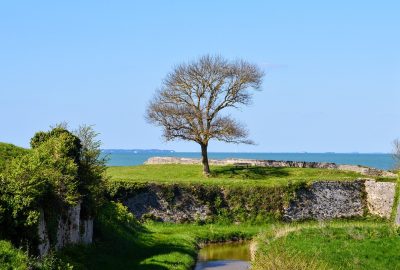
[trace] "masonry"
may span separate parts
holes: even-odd
[[[293,188],[287,186],[279,187],[221,187],[201,185],[178,185],[148,184],[137,191],[131,192],[123,192],[129,196],[113,198],[122,202],[139,219],[148,218],[165,222],[188,222],[213,220],[223,213],[231,218],[235,223],[255,218],[262,219],[273,217],[279,220],[294,221],[313,219],[318,220],[324,220],[336,218],[348,218],[372,215],[387,219],[391,217],[392,209],[394,205],[396,184],[389,182],[377,182],[372,179],[357,179],[353,181],[316,181],[310,184],[306,184]]]

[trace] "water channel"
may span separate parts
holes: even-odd
[[[231,242],[225,243],[211,244],[207,245],[200,249],[198,257],[198,261],[196,265],[195,270],[245,270],[249,269],[250,265],[250,249],[248,240],[243,242]]]

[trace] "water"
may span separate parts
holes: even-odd
[[[373,153],[369,154],[351,153],[232,153],[225,153],[219,152],[217,153],[209,152],[209,158],[214,159],[236,158],[255,159],[260,159],[302,161],[327,162],[333,162],[339,164],[362,165],[387,170],[392,169],[395,164],[391,154],[378,154]],[[148,158],[156,156],[170,156],[177,157],[200,158],[200,153],[188,152],[171,152],[167,151],[159,152],[138,152],[123,150],[104,150],[103,153],[108,154],[110,159],[108,163],[109,166],[130,166],[143,164]]]
[[[195,270],[245,270],[249,268],[250,264],[250,253],[249,242],[228,242],[230,243],[214,244],[207,245],[201,249],[198,256],[198,260],[196,265]]]

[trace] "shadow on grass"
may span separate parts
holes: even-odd
[[[264,179],[270,177],[278,177],[283,178],[289,176],[289,172],[288,172],[287,168],[281,168],[259,167],[237,167],[233,166],[231,167],[218,167],[213,169],[212,173],[212,177],[226,178],[248,179],[253,180]]]
[[[120,205],[115,203],[109,203],[101,210],[99,215],[95,224],[94,232],[96,236],[94,243],[88,246],[76,246],[65,248],[59,256],[65,261],[70,262],[74,267],[74,269],[130,269],[141,270],[165,270],[170,269],[182,264],[181,270],[191,267],[185,264],[179,261],[182,255],[196,256],[196,251],[188,246],[172,243],[180,241],[170,241],[175,239],[164,239],[149,231],[136,221],[130,213]]]

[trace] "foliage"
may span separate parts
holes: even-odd
[[[12,144],[4,143],[0,142],[0,173],[5,169],[7,164],[11,162],[13,159],[18,158],[18,157],[28,153],[30,151],[27,149],[25,149],[21,147],[16,146]]]
[[[42,131],[38,132],[31,138],[31,142],[30,142],[32,149],[34,149],[38,147],[42,144],[53,138],[58,138],[63,137],[63,139],[68,141],[68,146],[67,150],[64,154],[69,157],[74,159],[74,161],[78,161],[79,159],[81,148],[82,148],[81,143],[78,137],[73,135],[72,133],[65,129],[61,127],[57,127],[48,132],[44,132]]]
[[[40,214],[39,211],[40,206],[57,204],[66,206],[76,204],[79,200],[81,196],[77,193],[78,181],[77,179],[78,169],[73,159],[65,154],[69,152],[71,145],[71,141],[65,133],[58,138],[51,138],[36,147],[28,154],[23,156],[18,159],[14,159],[1,176],[0,199],[5,211],[1,225],[4,236],[15,240],[19,238],[27,238],[33,240],[31,236],[36,235],[34,227],[37,223]]]
[[[57,256],[54,252],[49,253],[49,254],[42,258],[30,258],[30,262],[29,269],[36,270],[73,270],[74,268],[70,263],[66,262],[59,258]]]
[[[8,270],[12,269],[17,270],[24,270],[28,269],[28,262],[29,262],[28,258],[24,252],[18,249],[15,249],[10,242],[6,241],[0,240],[0,270]]]
[[[48,132],[37,132],[31,141],[32,150],[28,151],[24,155],[20,155],[8,162],[6,167],[0,175],[0,236],[11,240],[18,245],[22,243],[32,246],[37,246],[37,224],[42,210],[47,223],[50,241],[53,245],[55,241],[55,231],[57,227],[57,222],[61,215],[67,211],[68,207],[81,203],[84,214],[88,215],[94,215],[97,207],[101,204],[104,193],[104,179],[105,161],[98,158],[100,154],[100,142],[95,140],[96,134],[90,126],[84,126],[79,129],[76,135],[58,125]]]
[[[103,203],[105,184],[107,180],[105,176],[107,157],[101,157],[101,149],[100,151],[101,141],[97,140],[98,133],[94,131],[93,126],[82,125],[73,133],[80,139],[81,147],[79,158],[79,174],[80,184],[78,188],[80,194],[83,194],[82,199],[82,210],[85,216],[94,216],[99,206]]]
[[[193,62],[177,66],[165,79],[161,87],[149,104],[146,113],[146,117],[148,121],[163,128],[163,137],[168,141],[177,139],[197,142],[201,147],[204,174],[210,174],[210,169],[208,163],[207,149],[209,140],[213,139],[230,143],[247,143],[252,144],[253,142],[247,139],[248,131],[232,117],[220,114],[227,109],[237,108],[242,105],[250,105],[252,98],[251,89],[260,89],[262,81],[263,73],[257,65],[242,61],[228,61],[221,57],[206,55]]]
[[[202,242],[215,242],[233,239],[248,239],[264,229],[260,226],[216,225],[173,224],[169,223],[159,223],[151,222],[141,225],[135,221],[131,213],[121,204],[111,202],[104,205],[99,212],[99,217],[95,222],[95,232],[98,238],[94,245],[85,247],[81,246],[64,249],[60,255],[64,261],[68,261],[77,269],[126,269],[149,270],[184,270],[191,269],[196,261],[198,244]]]

